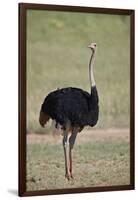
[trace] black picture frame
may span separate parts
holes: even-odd
[[[38,4],[24,3],[19,3],[19,76],[18,74],[19,80],[19,196],[27,196],[46,195],[74,193],[97,192],[107,191],[128,190],[133,190],[135,187],[135,129],[134,131],[135,123],[135,93],[134,94],[135,87],[134,83],[135,81],[134,76],[135,78],[135,71],[134,67],[135,53],[134,48],[135,50],[135,10],[119,9],[102,8],[84,7],[75,6],[53,5]],[[68,189],[44,190],[32,191],[26,191],[26,15],[27,9],[43,10],[56,11],[62,11],[90,13],[108,14],[113,15],[111,14],[120,15],[130,15],[130,183],[131,184],[127,185],[112,186],[98,187],[78,188]]]

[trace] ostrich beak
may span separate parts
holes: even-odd
[[[87,46],[89,47],[87,48],[90,48],[93,52],[94,48],[91,44]]]

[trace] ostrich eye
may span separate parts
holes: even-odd
[[[94,47],[96,47],[96,44],[94,44]]]

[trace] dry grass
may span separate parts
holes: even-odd
[[[41,135],[29,134],[27,137],[28,147],[27,154],[27,190],[57,189],[62,188],[90,187],[100,186],[117,185],[125,185],[129,184],[130,177],[129,176],[129,131],[126,129],[114,130],[108,129],[110,130],[102,130],[86,131],[79,134],[74,149],[74,171],[75,179],[70,181],[65,180],[64,175],[64,159],[62,145],[62,136],[54,138],[50,135]]]

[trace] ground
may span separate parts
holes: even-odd
[[[84,130],[78,134],[74,148],[73,162],[74,180],[67,181],[64,176],[65,173],[64,168],[64,157],[62,143],[62,136],[56,133],[56,137],[51,134],[34,134],[32,133],[27,135],[27,191],[37,190],[54,189],[67,188],[90,187],[101,186],[124,185],[128,185],[130,182],[130,157],[129,150],[130,152],[129,129],[112,129],[98,130],[95,129],[91,130]]]

